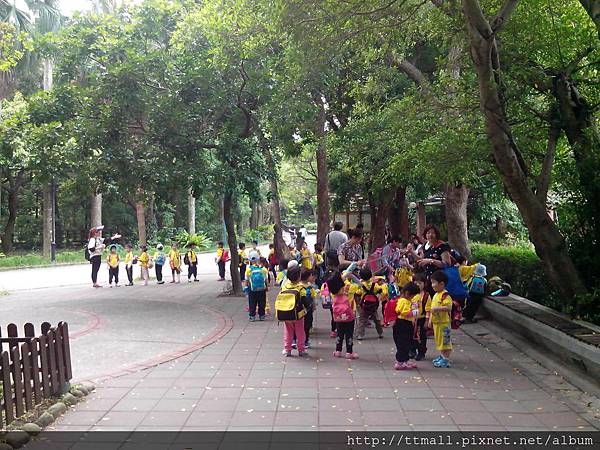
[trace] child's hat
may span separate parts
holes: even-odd
[[[163,250],[164,246],[163,248],[163,244],[159,243],[158,245],[157,243],[156,249],[160,251],[161,250]]]
[[[487,276],[487,271],[486,266],[482,264],[478,264],[475,269],[475,275],[483,277]]]
[[[250,261],[256,261],[260,259],[260,257],[258,253],[256,252],[250,252],[249,257]]]
[[[288,262],[287,269],[292,269],[290,268],[297,267],[299,265],[297,261],[295,260],[291,260]]]

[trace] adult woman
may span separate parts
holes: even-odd
[[[351,231],[349,230],[348,234],[349,240],[340,246],[338,250],[339,266],[356,261],[361,268],[365,261],[364,251],[361,244],[363,236],[362,231],[356,229]]]
[[[91,229],[89,234],[88,249],[90,256],[90,262],[92,265],[92,273],[91,275],[94,289],[95,288],[103,287],[97,283],[98,273],[101,265],[102,253],[107,244],[111,243],[112,240],[116,240],[122,236],[117,234],[110,238],[102,239],[102,231],[105,227],[101,225]]]
[[[450,252],[451,248],[447,243],[439,239],[440,234],[438,228],[433,225],[428,225],[424,231],[423,236],[426,240],[425,244],[422,247],[422,255],[413,252],[417,259],[417,265],[426,273],[428,280],[435,271],[452,265]]]

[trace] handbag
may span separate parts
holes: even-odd
[[[338,256],[338,252],[335,250],[327,250],[326,254],[327,258],[332,259],[336,259],[337,261]],[[330,237],[328,233],[327,238],[328,248],[330,248]]]

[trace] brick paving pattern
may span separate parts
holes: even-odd
[[[361,358],[353,361],[333,358],[334,340],[329,337],[329,312],[319,309],[309,357],[286,358],[281,354],[283,328],[275,321],[249,323],[244,309],[245,300],[238,298],[218,298],[214,292],[202,297],[200,302],[233,318],[233,328],[217,342],[174,360],[145,370],[103,381],[86,401],[74,407],[54,425],[53,429],[64,431],[112,430],[121,431],[294,430],[428,431],[589,430],[600,429],[598,411],[588,407],[598,399],[586,395],[485,329],[484,325],[468,325],[453,335],[455,346],[452,369],[435,369],[431,364],[433,342],[429,343],[428,360],[419,363],[419,369],[411,371],[392,371],[395,351],[390,329],[385,329],[385,339],[378,340],[373,329],[368,329],[368,338],[354,345]]]

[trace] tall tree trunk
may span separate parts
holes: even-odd
[[[507,0],[494,21],[494,30],[490,25],[484,15],[478,0],[462,0],[463,9],[470,40],[472,58],[479,83],[481,109],[485,119],[487,135],[492,145],[492,153],[505,187],[521,213],[523,217],[538,255],[549,279],[562,297],[569,300],[574,299],[576,295],[585,293],[586,289],[569,254],[564,238],[548,215],[545,204],[539,201],[529,184],[526,169],[523,164],[518,147],[512,136],[511,127],[507,118],[500,89],[499,70],[500,72],[499,57],[495,35],[506,22],[517,3],[513,0]]]
[[[258,225],[258,206],[256,201],[252,199],[250,201],[250,209],[251,211],[249,219],[249,228],[252,229],[256,229]]]
[[[42,197],[43,207],[43,224],[42,247],[42,253],[44,257],[51,257],[52,229],[53,210],[52,193],[52,183],[44,182],[42,187],[43,191]]]
[[[427,223],[426,219],[425,206],[423,202],[416,202],[416,219],[417,235],[422,237]]]
[[[175,228],[185,228],[189,225],[186,222],[186,215],[183,198],[182,192],[179,190],[177,190],[174,195],[175,213],[174,222]]]
[[[369,250],[371,253],[376,249],[385,246],[385,230],[386,222],[389,216],[390,209],[394,199],[394,198],[391,192],[386,195],[383,198],[377,205],[374,220],[372,220],[373,226],[371,230],[369,242]]]
[[[259,139],[268,170],[267,176],[269,180],[273,207],[272,214],[274,225],[273,243],[276,256],[279,261],[283,259],[290,259],[291,255],[289,250],[284,241],[282,231],[280,200],[277,172],[277,167],[274,160],[271,148],[264,134],[260,130],[259,135]]]
[[[139,245],[147,245],[146,226],[145,204],[141,201],[137,201],[135,204],[136,217],[138,230],[138,235]]]
[[[448,241],[451,246],[459,251],[463,255],[468,258],[471,254],[468,237],[468,227],[467,214],[468,198],[470,189],[462,184],[456,185],[448,183],[445,187],[445,211],[448,235]]]
[[[593,110],[580,94],[577,88],[569,77],[564,74],[555,78],[553,91],[559,105],[560,115],[562,126],[573,151],[581,188],[587,205],[580,213],[589,224],[590,228],[594,230],[594,240],[599,247],[600,245],[600,137],[595,126]]]
[[[91,197],[91,203],[90,207],[91,211],[91,227],[96,227],[102,225],[102,211],[103,193],[97,193]]]
[[[324,100],[320,95],[316,100],[319,110],[316,126],[316,135],[318,139],[318,144],[316,152],[317,170],[317,243],[323,244],[326,237],[330,229],[329,206],[329,182],[327,160],[327,152],[325,140],[325,136],[326,112]]]
[[[196,234],[196,201],[191,186],[188,190],[187,198],[188,208],[188,230],[189,234]]]
[[[232,212],[233,206],[233,193],[228,192],[224,195],[223,210],[223,216],[227,234],[227,241],[231,254],[230,271],[234,295],[243,295],[242,287],[239,270],[239,257],[237,251],[238,244],[235,230]]]
[[[20,173],[14,178],[10,177],[7,190],[8,194],[7,202],[8,200],[8,215],[2,238],[2,251],[6,254],[11,253],[13,249],[14,229],[18,211],[18,197],[24,178],[24,173]]]
[[[408,206],[406,200],[406,187],[399,187],[396,189],[394,201],[390,209],[389,218],[389,222],[391,234],[395,236],[401,236],[404,241],[407,242],[409,238]]]

